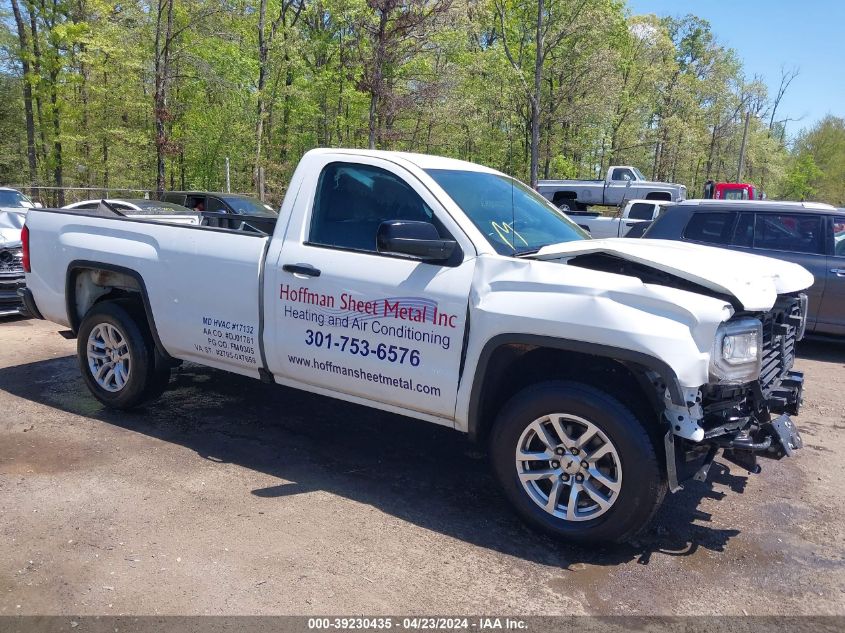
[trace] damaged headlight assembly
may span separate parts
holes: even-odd
[[[740,384],[752,381],[758,378],[762,367],[762,348],[763,342],[761,321],[753,318],[745,318],[721,324],[717,331],[711,355],[710,374],[714,381],[723,384]]]

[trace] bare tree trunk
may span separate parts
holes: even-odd
[[[170,74],[170,48],[173,26],[173,0],[159,0],[156,21],[155,48],[155,89],[154,100],[156,159],[156,187],[159,198],[165,189],[166,181],[165,171],[166,167],[165,161],[169,144],[166,123],[170,116],[168,110],[168,94]],[[165,22],[163,34],[162,32],[162,22],[163,18]]]
[[[530,118],[531,135],[530,140],[530,186],[536,188],[538,183],[539,167],[541,88],[543,69],[544,43],[543,44],[544,30],[543,20],[545,12],[545,0],[538,0],[536,28],[533,93],[530,100],[531,113]]]
[[[32,39],[33,61],[33,73],[39,85],[41,81],[41,61],[42,57],[38,37],[38,31],[35,14],[31,5],[28,1],[27,5],[30,21],[30,32]],[[45,164],[47,157],[46,127],[44,121],[41,99],[39,91],[34,92],[40,144],[40,153],[42,160],[42,164]]]
[[[58,70],[51,69],[49,76],[50,82],[50,92],[51,114],[54,138],[53,139],[54,180],[57,190],[57,206],[64,206],[65,202],[65,196],[63,188],[63,151],[61,139],[61,125],[57,91],[58,75]]]
[[[370,101],[368,119],[368,146],[371,150],[376,148],[376,140],[377,136],[380,132],[377,127],[379,103],[381,98],[383,78],[383,66],[385,53],[386,37],[386,30],[388,18],[388,11],[382,8],[379,20],[379,27],[377,35],[377,40],[376,53],[373,68],[373,75],[370,88]]]
[[[82,84],[80,89],[80,93],[82,104],[82,124],[83,134],[82,151],[84,158],[84,177],[82,186],[91,186],[91,164],[90,160],[91,146],[89,127],[90,116],[89,111],[89,92],[90,70],[87,64],[83,61],[80,62],[80,73],[82,80]],[[84,45],[80,51],[84,53],[85,50]]]
[[[745,163],[745,156],[749,124],[751,113],[746,111],[743,135],[740,149],[739,160],[737,175],[737,182],[742,182]]]
[[[21,52],[20,56],[23,73],[23,90],[27,141],[27,154],[31,189],[30,194],[35,197],[35,186],[37,182],[37,165],[35,141],[35,132],[31,78],[31,73],[29,61],[29,46],[26,29],[17,0],[11,0],[12,7],[17,28]]]
[[[256,150],[254,170],[254,186],[258,192],[259,171],[261,164],[261,156],[266,106],[264,92],[266,84],[267,63],[269,47],[265,32],[266,22],[267,0],[260,0],[258,26],[258,56],[259,68],[257,92]]]
[[[103,187],[108,189],[109,183],[109,150],[107,126],[103,126],[102,133],[102,145]],[[104,69],[103,74],[103,79],[104,93],[108,96],[108,74]]]

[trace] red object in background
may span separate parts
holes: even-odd
[[[21,231],[22,251],[22,264],[25,273],[31,273],[29,245],[29,230],[25,223]]]
[[[753,185],[745,183],[723,183],[715,183],[714,189],[713,198],[717,199],[736,200],[752,200],[757,199],[755,193],[755,189]]]

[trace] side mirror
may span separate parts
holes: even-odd
[[[441,239],[435,226],[428,222],[396,220],[382,222],[377,232],[377,252],[404,256],[423,261],[437,262],[448,260],[457,247],[457,243],[452,240]]]

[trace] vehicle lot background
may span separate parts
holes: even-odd
[[[802,343],[797,367],[808,375],[804,409],[797,419],[806,445],[794,460],[762,461],[763,474],[749,477],[737,467],[714,466],[711,486],[691,482],[683,492],[668,497],[651,530],[634,545],[583,551],[534,534],[515,518],[493,484],[483,454],[455,432],[193,365],[178,368],[163,399],[145,409],[126,413],[105,410],[84,388],[74,357],[75,342],[59,338],[55,324],[17,319],[0,325],[0,614],[354,614],[358,613],[657,614],[845,614],[845,409],[845,345]]]

